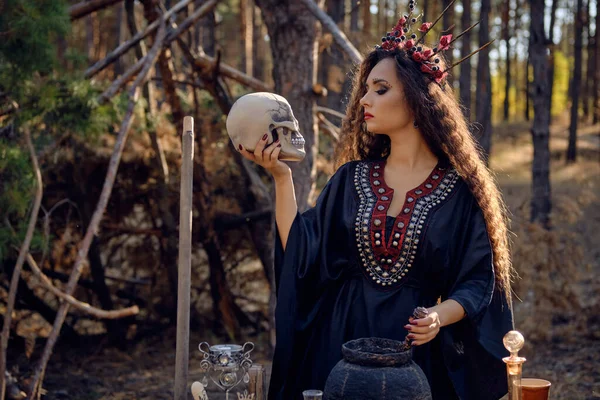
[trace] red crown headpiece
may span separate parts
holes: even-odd
[[[449,49],[452,44],[466,33],[479,24],[479,22],[472,25],[453,39],[453,35],[449,34],[441,36],[436,46],[431,49],[424,50],[421,45],[424,41],[425,36],[436,24],[442,17],[447,10],[454,4],[455,0],[451,1],[434,22],[422,22],[417,31],[421,32],[420,36],[417,40],[417,35],[412,29],[413,27],[421,17],[421,15],[414,16],[414,12],[416,1],[410,0],[409,5],[409,14],[401,16],[398,22],[391,32],[387,32],[386,36],[382,37],[382,44],[374,47],[390,51],[397,49],[406,51],[410,58],[414,61],[420,64],[420,70],[424,73],[428,74],[435,82],[440,83],[444,82],[448,74],[448,71],[480,51],[493,42],[493,40],[468,55],[452,65],[442,70],[439,65],[440,59],[436,55],[441,52]]]

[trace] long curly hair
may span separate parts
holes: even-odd
[[[481,149],[469,130],[467,122],[451,88],[447,85],[439,85],[419,69],[419,64],[410,59],[407,53],[402,50],[389,51],[377,49],[369,53],[354,73],[353,86],[335,155],[335,169],[348,161],[384,158],[390,154],[390,138],[386,135],[376,135],[367,131],[364,121],[364,112],[359,102],[366,92],[365,83],[370,72],[378,62],[386,58],[395,58],[397,74],[404,87],[405,98],[414,115],[424,139],[433,153],[442,161],[447,161],[456,169],[471,191],[483,213],[493,252],[493,261],[497,288],[505,292],[509,305],[511,302],[511,281],[514,274],[510,254],[508,235],[508,212],[492,173],[486,165]],[[439,54],[440,61],[439,66],[443,69],[445,65],[443,58]]]

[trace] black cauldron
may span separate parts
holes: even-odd
[[[347,342],[342,347],[343,358],[332,370],[325,384],[324,395],[324,400],[336,400],[340,399],[349,400],[386,400],[390,399],[399,400],[432,400],[431,391],[426,377],[422,370],[411,358],[411,350],[404,350],[402,342],[388,339],[376,338],[362,338]]]

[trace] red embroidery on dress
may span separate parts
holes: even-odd
[[[382,286],[389,286],[401,280],[408,272],[414,261],[424,223],[430,210],[444,200],[452,189],[458,178],[457,172],[453,169],[447,169],[439,165],[435,167],[426,180],[419,186],[407,192],[402,210],[396,218],[389,237],[386,234],[387,214],[394,192],[385,182],[383,175],[385,162],[366,163],[360,162],[355,173],[355,184],[360,200],[356,221],[356,234],[358,250],[366,272],[373,281]]]

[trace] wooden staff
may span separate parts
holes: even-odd
[[[180,208],[178,284],[177,303],[177,322],[176,355],[174,400],[187,400],[187,389],[189,354],[189,333],[191,262],[191,246],[192,224],[193,164],[194,143],[193,118],[188,116],[183,121],[181,178],[180,189]]]

